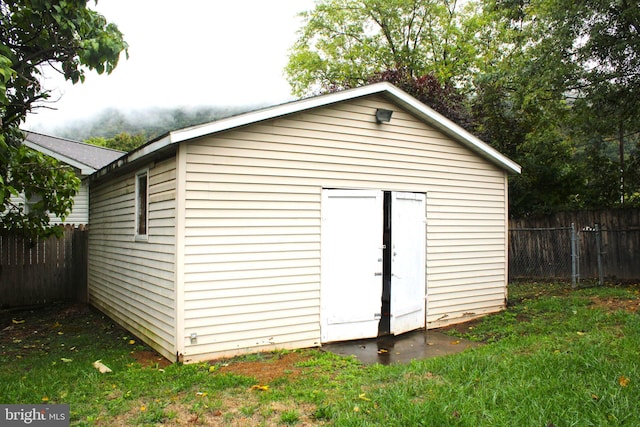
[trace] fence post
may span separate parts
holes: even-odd
[[[603,266],[602,261],[601,238],[601,232],[599,224],[596,223],[594,228],[595,228],[596,249],[597,255],[598,282],[601,287],[603,284]]]
[[[571,223],[571,258],[572,280],[572,288],[576,287],[578,279],[578,270],[577,247],[577,235],[575,227],[575,223]]]

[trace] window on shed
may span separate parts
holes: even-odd
[[[144,171],[136,175],[136,234],[139,236],[147,236],[148,220],[148,172]]]

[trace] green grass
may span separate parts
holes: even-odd
[[[292,375],[273,380],[267,389],[255,390],[256,378],[209,368],[209,364],[158,366],[140,366],[131,353],[145,349],[129,335],[95,312],[69,313],[64,305],[43,311],[2,313],[0,327],[11,326],[0,335],[0,403],[70,403],[73,425],[285,425],[388,426],[573,426],[640,425],[640,317],[637,310],[640,294],[638,286],[603,287],[573,290],[559,284],[521,284],[509,287],[510,303],[506,311],[487,317],[454,334],[487,344],[455,355],[412,362],[406,365],[362,366],[356,360],[314,350],[303,350]],[[238,358],[236,362],[267,363],[275,355],[255,355]],[[99,358],[114,371],[109,374],[99,374],[90,364]]]

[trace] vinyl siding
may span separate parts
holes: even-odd
[[[474,315],[503,309],[506,279],[506,187],[505,172],[377,95],[264,122],[186,143],[184,237],[184,328],[181,332],[186,362],[269,349],[320,345],[320,268],[321,194],[323,188],[370,189],[427,193],[427,241],[426,262],[428,294],[427,317],[428,324],[459,321]],[[376,125],[374,114],[376,107],[394,110],[390,124]],[[197,334],[197,344],[190,344],[190,334]]]
[[[87,180],[83,180],[77,193],[74,198],[74,202],[72,210],[68,216],[66,217],[64,221],[59,217],[50,214],[50,222],[54,224],[69,224],[78,226],[79,225],[85,225],[89,223],[88,213],[89,199],[89,188]]]
[[[89,200],[89,188],[87,180],[83,180],[74,199],[74,203],[71,211],[64,221],[61,218],[51,214],[49,216],[51,224],[65,224],[78,226],[88,224],[89,220],[88,218]],[[19,197],[11,196],[11,202],[18,205],[24,205],[26,199],[22,193]]]
[[[149,166],[149,205],[148,240],[140,241],[135,239],[135,174],[138,170],[103,183],[92,184],[91,224],[89,234],[89,250],[88,283],[90,303],[142,339],[164,356],[171,360],[176,360],[175,268],[175,243],[176,179],[175,158]]]

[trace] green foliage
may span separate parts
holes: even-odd
[[[416,77],[410,75],[407,69],[391,70],[374,74],[369,80],[370,83],[385,81],[392,83],[441,114],[463,127],[467,128],[471,128],[470,117],[470,113],[464,101],[464,97],[459,89],[455,87],[450,83],[443,83],[433,74],[429,74]]]
[[[297,411],[293,410],[289,410],[283,412],[280,418],[280,420],[283,424],[288,425],[293,425],[297,424],[300,418],[300,417]]]
[[[513,147],[507,152],[523,165],[523,176],[512,179],[512,213],[517,216],[567,209],[604,208],[619,206],[623,195],[628,202],[639,189],[632,170],[620,160],[620,144],[626,160],[631,160],[633,151],[624,145],[640,130],[640,121],[636,113],[640,106],[636,95],[640,84],[640,76],[637,72],[640,55],[640,36],[633,23],[640,19],[640,10],[631,2],[576,2],[564,0],[507,1],[495,0],[485,3],[484,14],[494,27],[501,29],[502,42],[511,48],[493,70],[490,80],[501,88],[502,98],[507,100],[508,110],[515,113],[507,128],[514,130],[520,141],[512,140],[505,145]],[[479,96],[475,105],[486,115],[480,119],[484,128],[495,131],[503,122],[495,118],[505,118],[504,114],[495,114],[479,106],[486,98]],[[624,169],[625,187],[620,191],[620,169]],[[521,141],[529,139],[529,150]],[[548,173],[549,168],[555,168],[555,172]],[[549,131],[557,136],[549,138]],[[539,186],[537,182],[552,184]]]
[[[73,204],[73,198],[80,184],[80,180],[71,168],[60,164],[57,160],[22,145],[18,147],[8,147],[13,163],[10,171],[7,175],[1,188],[4,192],[4,206],[6,210],[3,216],[3,226],[6,230],[23,234],[46,237],[52,234],[58,235],[63,231],[59,228],[49,226],[49,213],[64,219],[71,211]],[[28,202],[26,206],[23,199],[18,195],[24,195]]]
[[[306,95],[320,91],[335,90],[365,84],[373,74],[390,70],[406,70],[410,76],[416,77],[432,73],[440,80],[446,82],[458,81],[458,77],[463,75],[462,70],[473,66],[472,41],[474,34],[468,30],[464,15],[458,10],[457,3],[438,0],[418,2],[411,0],[323,0],[316,3],[314,10],[303,14],[306,23],[299,33],[299,38],[292,49],[286,72],[295,94]]]
[[[627,163],[626,180],[627,184],[626,188],[628,189],[627,193],[628,195],[627,202],[631,205],[638,207],[640,206],[640,139],[637,134],[635,137],[635,145],[631,152],[629,160]]]
[[[35,1],[3,1],[0,10],[2,17],[0,31],[2,44],[0,53],[9,61],[2,61],[3,70],[2,75],[14,74],[8,85],[12,90],[5,93],[9,101],[3,105],[3,127],[21,121],[32,108],[35,102],[48,98],[48,93],[42,87],[38,79],[41,73],[39,66],[50,65],[63,74],[65,78],[75,83],[84,80],[85,68],[101,73],[105,72],[110,73],[118,63],[119,55],[127,46],[116,26],[107,22],[103,16],[87,8],[87,0],[43,0]]]
[[[131,151],[142,145],[147,141],[144,134],[133,135],[123,132],[111,138],[97,137],[88,138],[85,142],[90,144],[127,152]]]
[[[20,148],[24,136],[19,129],[27,114],[49,97],[48,91],[43,88],[40,81],[43,67],[51,67],[73,83],[83,82],[86,70],[110,73],[118,63],[120,52],[128,48],[119,30],[98,13],[88,8],[86,0],[13,0],[0,2],[0,193],[1,211],[9,210],[9,215],[3,215],[2,228],[38,234],[49,233],[43,210],[64,215],[68,210],[79,183],[77,179],[69,179],[69,172],[52,164],[49,159],[28,154]],[[37,214],[30,215],[20,206],[12,205],[9,196],[21,191],[41,197],[43,204],[35,207]],[[37,173],[29,174],[19,168],[22,160],[27,161]]]

